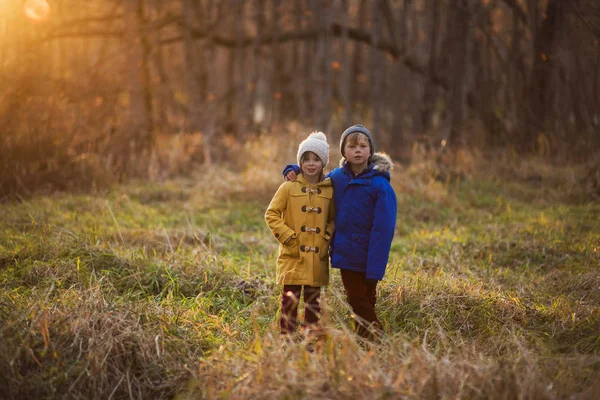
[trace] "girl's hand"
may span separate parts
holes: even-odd
[[[295,172],[293,171],[289,171],[285,176],[284,180],[289,181],[295,182],[297,178],[297,176]]]

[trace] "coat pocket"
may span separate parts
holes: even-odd
[[[351,245],[351,257],[350,259],[351,263],[359,264],[364,265],[367,261],[369,242],[369,237],[367,236],[356,234],[352,234],[351,237],[352,238]]]
[[[322,232],[321,233],[317,235],[317,242],[316,244],[319,249],[319,258],[322,260],[326,260],[329,258],[330,248],[330,241],[326,239]]]
[[[299,252],[298,239],[293,237],[291,237],[288,242],[284,245],[282,244],[280,247],[280,251],[279,256],[282,258],[299,258]]]

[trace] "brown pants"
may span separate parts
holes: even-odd
[[[342,280],[346,292],[347,300],[356,316],[356,330],[358,335],[373,341],[382,329],[381,322],[378,320],[375,309],[376,303],[376,291],[377,281],[371,282],[366,279],[365,273],[341,269],[341,274]]]
[[[298,306],[302,289],[304,289],[304,320],[305,326],[314,325],[318,322],[321,309],[320,306],[320,296],[321,288],[304,285],[283,285],[280,321],[280,329],[282,334],[295,333],[297,326],[297,322]]]

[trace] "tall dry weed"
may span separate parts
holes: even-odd
[[[84,291],[62,290],[53,286],[45,292],[46,300],[26,305],[17,296],[11,304],[2,304],[2,312],[10,322],[1,329],[3,340],[0,346],[0,386],[3,398],[46,398],[56,396],[74,398],[104,399],[111,398],[169,398],[183,388],[190,375],[183,366],[193,354],[189,354],[189,343],[180,343],[176,337],[164,333],[156,322],[165,311],[131,303],[119,305],[111,300],[111,291],[105,282],[98,282]]]
[[[513,358],[504,360],[488,358],[467,347],[456,348],[446,353],[433,353],[426,342],[409,341],[402,337],[388,337],[379,344],[362,343],[352,334],[343,330],[329,329],[329,338],[313,351],[309,340],[292,342],[270,334],[257,338],[250,348],[234,353],[223,347],[201,362],[194,372],[196,382],[179,398],[188,399],[233,398],[271,399],[280,398],[309,399],[355,399],[378,398],[443,399],[473,398],[478,399],[556,399],[568,393],[575,398],[585,398],[586,393],[579,393],[571,387],[557,388],[545,371],[541,370],[537,361],[525,348]]]

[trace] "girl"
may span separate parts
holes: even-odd
[[[320,287],[329,284],[329,258],[328,254],[329,244],[334,229],[333,190],[331,179],[324,179],[323,170],[328,162],[328,145],[325,135],[321,132],[313,132],[300,144],[297,155],[300,172],[295,182],[284,182],[279,188],[270,203],[265,214],[266,222],[275,237],[280,243],[277,261],[277,282],[283,285],[279,324],[282,335],[296,332],[298,303],[302,289],[304,293],[305,327],[314,330],[317,326],[320,310]]]

